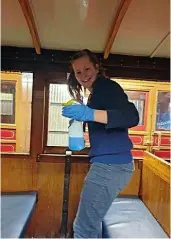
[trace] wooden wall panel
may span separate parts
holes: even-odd
[[[37,163],[37,183],[36,187],[38,192],[38,200],[35,212],[30,223],[27,231],[28,235],[26,236],[31,237],[41,238],[47,237],[58,238],[59,236],[62,212],[63,196],[63,191],[64,169],[64,164],[60,163]]]
[[[26,160],[22,159],[9,159],[5,158],[3,161],[2,174],[2,190],[7,191],[36,190],[38,191],[38,201],[33,215],[26,232],[26,237],[59,237],[60,226],[62,214],[63,194],[64,170],[64,163],[54,163],[42,162],[36,163],[29,159]],[[75,217],[85,177],[87,174],[89,166],[88,163],[73,163],[71,166],[70,185],[69,192],[69,201],[68,224],[68,231],[70,231],[72,227],[73,221]],[[123,190],[122,194],[127,194],[138,195],[139,187],[140,174],[140,170],[138,167],[138,162],[136,159],[135,164],[135,171],[133,177],[127,187]],[[6,175],[10,175],[9,179]]]
[[[44,123],[43,125],[44,119],[44,111],[45,91],[45,79],[44,75],[40,74],[37,72],[34,73],[33,90],[33,96],[32,113],[31,132],[31,142],[30,151],[33,157],[36,159],[37,155],[42,153],[43,149],[43,135]]]
[[[86,175],[87,175],[89,166],[88,163],[84,163],[76,164],[76,163],[71,165],[70,185],[69,192],[69,202],[68,221],[68,231],[70,231],[72,227],[73,221],[75,217],[77,210],[79,202],[80,197],[80,193],[81,193]]]
[[[5,158],[3,159],[2,157],[1,164],[1,190],[2,192],[15,191],[25,191],[32,190],[32,160],[30,159],[16,159],[8,158],[10,159]]]
[[[142,200],[163,228],[168,235],[170,235],[170,164],[151,154],[146,152],[145,157],[143,162],[142,179],[141,190],[141,194]]]

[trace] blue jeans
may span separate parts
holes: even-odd
[[[108,210],[114,199],[120,192],[128,183],[133,175],[134,167],[134,162],[126,164],[113,164],[93,163],[86,177],[83,189],[81,195],[78,209],[76,217],[74,221],[73,229],[74,231],[74,238],[97,238],[102,237],[101,233],[101,229],[102,221],[105,215]]]

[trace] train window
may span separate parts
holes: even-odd
[[[156,130],[170,130],[171,128],[170,110],[171,108],[170,96],[170,92],[166,91],[164,93],[164,91],[162,92],[158,92],[157,103],[156,123]]]
[[[146,96],[146,92],[138,91],[125,91],[125,92],[128,96],[129,101],[133,103],[136,107],[139,113],[139,118],[140,116],[139,124],[137,125],[141,126],[144,125],[144,120],[145,104]]]
[[[0,96],[1,104],[1,144],[0,151],[3,153],[29,153],[30,151],[31,122],[32,95],[33,77],[33,73],[9,72],[1,72],[1,98]]]
[[[16,82],[14,81],[2,80],[1,83],[1,93],[0,97],[1,103],[1,123],[8,124],[15,124],[15,100],[16,86]]]
[[[47,142],[47,146],[67,146],[68,144],[68,131],[69,119],[62,116],[61,113],[62,108],[62,104],[72,98],[71,97],[68,91],[67,85],[65,84],[50,84],[49,89],[49,103],[48,122],[48,129]]]

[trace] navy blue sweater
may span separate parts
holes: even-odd
[[[130,151],[133,146],[131,141],[128,135],[128,128],[138,125],[139,119],[139,115],[137,110],[133,103],[129,102],[127,96],[119,84],[107,78],[101,76],[96,79],[93,85],[93,89],[88,101],[87,105],[91,108],[101,110],[107,110],[108,122],[105,124],[94,122],[88,122],[88,126],[90,143],[90,147],[89,156],[92,162],[117,163],[129,163],[132,159]]]

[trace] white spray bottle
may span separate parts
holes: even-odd
[[[83,123],[79,121],[73,120],[71,119],[69,122],[68,131],[69,131],[68,145],[69,149],[73,151],[79,151],[85,148],[85,144],[83,128]],[[65,106],[75,104],[79,104],[79,103],[73,100],[67,101],[69,102],[62,104]]]

